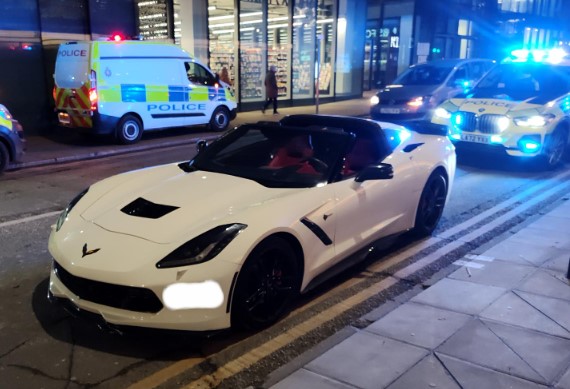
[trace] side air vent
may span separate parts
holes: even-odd
[[[121,212],[133,216],[147,218],[156,219],[160,218],[169,213],[179,208],[179,207],[172,206],[159,204],[154,203],[139,197],[139,198],[135,200],[121,209]]]

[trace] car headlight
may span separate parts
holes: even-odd
[[[84,190],[75,197],[61,213],[58,218],[56,225],[56,231],[59,231],[66,220],[70,212],[74,207],[81,199],[84,195],[88,192],[89,188],[87,188]]]
[[[445,119],[450,119],[451,117],[451,112],[443,108],[440,107],[435,110],[434,115],[437,117]]]
[[[155,265],[158,268],[167,268],[191,265],[205,262],[213,258],[221,252],[247,225],[238,223],[217,226],[185,243],[169,254]]]
[[[374,95],[374,96],[370,98],[370,105],[376,105],[380,103],[380,98],[376,95]]]
[[[532,127],[543,127],[552,121],[556,117],[551,114],[546,114],[544,115],[537,115],[520,117],[512,119],[517,126]]]

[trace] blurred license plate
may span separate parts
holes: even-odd
[[[389,114],[400,114],[400,109],[398,108],[380,108],[380,113]]]
[[[480,143],[484,143],[486,144],[490,143],[490,139],[488,136],[480,135],[462,134],[460,138],[464,141]]]
[[[61,112],[59,113],[58,114],[58,119],[61,124],[70,124],[70,118],[69,114]]]

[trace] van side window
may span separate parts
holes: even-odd
[[[192,62],[185,62],[185,66],[188,79],[191,83],[209,86],[214,86],[216,82],[215,77],[206,69],[202,66],[196,63]]]

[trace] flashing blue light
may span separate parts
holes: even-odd
[[[450,134],[450,138],[454,139],[455,140],[459,140],[461,139],[461,135],[456,133],[452,133],[454,134]]]
[[[404,130],[400,130],[398,134],[400,142],[401,143],[408,139],[411,135],[410,131],[403,129]]]
[[[514,61],[521,62],[528,61],[541,62],[545,61],[554,63],[558,63],[562,61],[568,54],[562,49],[558,48],[548,50],[540,49],[534,49],[530,50],[526,49],[519,49],[510,51]]]
[[[503,140],[501,136],[497,135],[492,135],[490,139],[490,142],[493,143],[503,143]]]
[[[460,114],[454,114],[451,119],[452,123],[457,126],[460,126],[463,122],[463,116]]]
[[[536,141],[530,140],[525,140],[521,141],[520,146],[523,152],[528,153],[533,153],[537,151],[540,147],[540,143]]]

